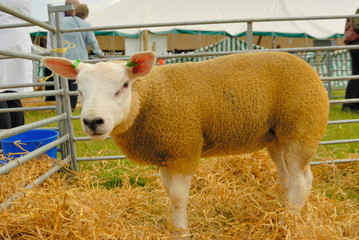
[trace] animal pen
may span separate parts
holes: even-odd
[[[15,169],[21,168],[23,164],[31,164],[31,160],[54,147],[58,147],[58,161],[54,164],[50,164],[47,171],[22,188],[8,196],[0,206],[0,211],[7,212],[19,199],[24,197],[29,190],[41,191],[41,185],[51,176],[64,168],[68,168],[76,174],[79,170],[78,163],[83,162],[126,159],[124,155],[89,157],[78,157],[76,149],[78,144],[84,141],[89,141],[90,137],[82,137],[76,136],[73,126],[73,121],[79,121],[80,117],[72,114],[69,97],[78,93],[69,91],[67,80],[55,74],[53,83],[44,82],[25,85],[14,84],[9,86],[0,86],[0,88],[36,87],[54,85],[55,90],[23,93],[8,93],[0,94],[0,101],[31,98],[43,98],[47,96],[56,96],[56,106],[27,107],[8,109],[0,109],[0,112],[17,111],[56,111],[56,116],[11,129],[0,131],[0,140],[32,129],[44,128],[51,123],[57,123],[57,127],[50,128],[59,132],[59,138],[52,142],[0,167],[0,176],[9,176],[14,174]],[[221,23],[243,22],[247,24],[247,50],[237,51],[214,51],[210,52],[200,51],[189,54],[162,55],[157,57],[170,61],[176,62],[193,61],[193,57],[198,61],[219,56],[250,51],[283,51],[295,53],[299,55],[304,52],[311,52],[321,59],[310,62],[308,55],[301,56],[306,60],[316,69],[320,69],[319,73],[328,91],[331,106],[346,103],[359,102],[359,99],[335,100],[332,91],[341,82],[354,79],[359,79],[359,76],[347,75],[340,73],[341,69],[335,69],[335,54],[339,51],[346,51],[350,49],[359,49],[359,46],[339,46],[286,49],[254,49],[252,27],[256,22],[271,21],[283,21],[333,19],[351,17],[356,15],[351,16],[291,18],[253,19],[243,19],[233,20]],[[49,16],[49,23],[45,23],[0,4],[0,10],[13,15],[30,23],[31,24],[4,25],[0,28],[8,28],[37,25],[51,32],[51,44],[59,49],[64,49],[62,34],[68,32],[130,28],[139,28],[169,26],[177,25],[175,23],[125,26],[89,28],[64,30],[54,26],[61,26],[60,12],[69,10],[69,6],[48,6]],[[28,54],[20,52],[10,51],[1,46],[0,53],[4,58],[21,58],[36,61],[41,61],[42,55]],[[231,159],[239,159],[250,162],[252,158],[269,158],[261,152],[248,157],[234,157],[229,160],[229,166],[216,161],[209,166],[228,168],[235,167]],[[322,165],[357,162],[359,158],[353,158],[313,161],[312,165]],[[156,239],[167,235],[156,235],[150,228],[151,235],[145,236],[147,230],[142,232],[137,229],[135,237],[128,235],[128,239]],[[321,145],[333,145],[359,142],[359,139],[336,139],[338,140],[322,141]],[[359,119],[340,119],[342,120],[329,121],[328,125],[359,124]],[[233,233],[227,236],[223,232],[205,236],[221,239],[221,237],[230,239],[240,236]],[[111,60],[127,60],[130,56],[118,57],[114,58],[97,60],[90,60],[87,62],[93,62]],[[261,178],[259,170],[268,166],[267,162],[259,161],[264,165],[255,165],[257,177]],[[216,22],[203,22],[188,22],[186,25],[215,24]],[[108,235],[95,235],[100,239],[115,239],[116,237]],[[286,234],[273,232],[268,236],[281,238]],[[326,234],[322,228],[317,236],[331,237],[330,233]],[[70,199],[70,192],[66,194],[58,211],[61,212],[61,206],[65,206],[66,195]],[[205,183],[200,179],[195,191],[199,191],[200,185]],[[221,206],[216,208],[217,212],[226,211]],[[62,56],[65,54],[52,52],[51,55]],[[359,226],[358,218],[352,228]],[[294,238],[300,239],[299,235],[292,234]],[[10,239],[10,235],[2,235],[2,237]],[[272,228],[275,228],[276,224],[266,222],[268,225],[273,224]],[[3,230],[0,224],[0,234],[4,234]],[[149,178],[157,176],[155,171]],[[214,170],[209,170],[210,174],[215,174]],[[200,239],[204,236],[193,235]],[[227,212],[223,215],[230,215],[233,213]],[[340,61],[350,61],[347,59],[340,59]],[[83,184],[77,183],[80,189]],[[248,168],[241,173],[247,173]],[[313,201],[321,202],[319,198]],[[351,233],[356,230],[346,230]],[[47,236],[55,237],[51,233]],[[226,175],[231,178],[231,173]],[[232,231],[228,229],[227,234]],[[121,200],[117,199],[120,203],[121,207]],[[81,208],[81,212],[86,211]],[[310,231],[311,226],[307,226]],[[134,230],[126,229],[130,232]],[[127,238],[122,235],[122,239]]]

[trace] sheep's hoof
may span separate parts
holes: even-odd
[[[188,229],[175,228],[177,229],[175,230],[174,230],[173,234],[175,237],[174,239],[178,240],[189,239],[190,239],[190,233]]]

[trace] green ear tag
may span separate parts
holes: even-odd
[[[76,69],[80,63],[80,61],[81,60],[77,59],[73,62],[72,66],[75,70]]]
[[[126,66],[129,67],[136,67],[139,65],[135,62],[129,62],[131,61],[127,62]]]

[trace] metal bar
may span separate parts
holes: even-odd
[[[78,95],[78,91],[69,91],[69,95],[72,96]]]
[[[350,143],[354,143],[359,142],[359,139],[346,139],[344,140],[339,140],[325,141],[321,141],[320,144],[323,145],[341,144]]]
[[[52,110],[56,110],[56,106],[41,106],[37,107],[30,107],[14,108],[0,109],[0,113],[9,112],[16,112],[31,111],[35,111],[35,110],[39,111]]]
[[[127,159],[127,157],[123,155],[118,155],[120,156],[109,156],[95,157],[91,157],[77,158],[77,162],[92,161],[110,160],[116,160],[123,159]]]
[[[57,116],[45,119],[35,122],[17,127],[11,129],[7,129],[2,131],[0,131],[0,139],[2,139],[10,137],[23,132],[37,128],[39,128],[55,122],[58,121],[66,119],[66,115],[64,114],[60,114],[62,115],[57,115]]]
[[[0,29],[16,28],[23,27],[30,27],[34,26],[33,24],[29,23],[19,23],[15,24],[12,24],[0,25]]]
[[[341,159],[343,160],[339,160],[323,161],[319,161],[311,162],[310,164],[311,166],[323,164],[333,164],[348,163],[355,162],[359,161],[359,159]]]
[[[119,29],[141,28],[160,27],[177,26],[200,25],[224,24],[231,23],[237,23],[260,22],[265,22],[288,21],[294,21],[317,20],[330,20],[352,18],[359,17],[359,15],[338,15],[334,16],[319,16],[297,17],[275,18],[255,18],[239,19],[217,20],[196,21],[180,22],[159,23],[143,24],[118,25],[97,27],[77,28],[62,30],[63,33],[73,32],[90,31],[108,30]]]
[[[5,5],[0,3],[0,11],[10,14],[21,19],[33,24],[41,27],[50,31],[55,32],[56,30],[55,28],[39,20],[21,12]]]
[[[69,135],[68,134],[62,137],[61,137],[56,140],[45,145],[31,152],[30,152],[23,156],[15,159],[9,162],[5,165],[1,167],[0,168],[0,176],[8,172],[17,167],[47,151],[68,140],[69,139]]]
[[[42,175],[37,179],[25,187],[25,189],[29,189],[28,190],[32,189],[36,186],[38,186],[44,182],[47,179],[62,168],[65,165],[69,163],[71,159],[69,155],[68,157],[64,159],[45,173]],[[4,202],[0,205],[0,211],[2,211],[8,208],[16,201],[20,198],[24,196],[26,196],[26,191],[20,191],[16,193],[11,197],[9,198]]]
[[[81,118],[81,116],[77,115],[76,116],[72,115],[71,118],[73,120],[80,120]]]
[[[37,54],[37,56],[45,56],[45,57],[50,55],[49,52],[38,52],[34,54]],[[0,56],[0,60],[8,59],[12,59],[17,58],[19,57],[14,57],[8,56],[4,57],[6,56]],[[36,60],[35,58],[34,60]]]
[[[343,124],[358,123],[359,123],[359,119],[351,119],[347,120],[342,120],[328,121],[327,125],[328,123],[328,125]]]
[[[24,92],[18,93],[20,92],[12,93],[4,93],[0,94],[0,101],[11,100],[21,99],[28,98],[34,98],[38,97],[51,96],[62,95],[64,94],[64,90],[50,90],[52,91],[48,91],[28,92]]]
[[[327,72],[327,77],[330,77],[331,75],[331,63],[330,59],[331,61],[330,51],[326,50],[328,51],[325,51],[326,62]],[[328,83],[328,89],[327,87],[328,95],[328,96],[331,101],[332,97],[332,83],[330,80]]]
[[[18,51],[3,49],[5,48],[0,48],[0,55],[16,57],[30,60],[41,61],[41,60],[43,57],[43,56],[32,54],[34,53],[27,53]]]
[[[351,75],[353,76],[349,76],[333,77],[322,77],[321,80],[326,82],[327,81],[333,81],[348,80],[359,79],[359,75]]]
[[[359,98],[351,98],[353,99],[349,99],[335,100],[330,100],[329,103],[332,104],[337,104],[350,103],[354,103],[359,102]]]
[[[18,84],[4,85],[0,86],[0,89],[11,88],[29,87],[46,86],[52,86],[55,84],[52,82],[41,82],[37,83],[30,83]]]
[[[72,139],[76,142],[81,141],[89,141],[93,140],[89,137],[74,137],[74,139]],[[109,137],[105,138],[108,139],[112,139]]]

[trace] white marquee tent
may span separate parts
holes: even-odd
[[[123,0],[104,9],[91,14],[87,20],[94,26],[107,26],[140,24],[165,23],[216,20],[247,19],[254,18],[269,18],[319,16],[352,15],[359,6],[358,0],[248,0]],[[337,20],[323,20],[280,22],[259,22],[253,24],[254,35],[275,36],[301,37],[305,36],[310,38],[323,39],[331,38],[343,34],[345,19]],[[226,35],[237,37],[244,36],[247,29],[246,23],[203,25],[150,28],[149,30],[154,33],[174,33],[207,34],[212,35],[220,32]],[[138,37],[140,32],[144,29],[120,29],[115,32],[121,36],[131,37]]]

